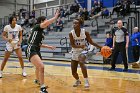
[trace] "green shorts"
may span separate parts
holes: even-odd
[[[27,48],[25,54],[26,52],[26,56],[29,60],[30,62],[30,58],[34,55],[37,55],[42,59],[40,51],[40,46],[32,45],[33,44],[28,44]]]

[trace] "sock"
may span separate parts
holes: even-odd
[[[78,81],[80,81],[80,79],[75,80]]]
[[[42,83],[41,88],[46,87],[44,83],[43,85]]]
[[[88,83],[88,78],[85,78],[85,83]]]
[[[22,72],[25,72],[25,68],[24,69],[23,67]]]
[[[0,70],[0,73],[2,73],[4,72]]]

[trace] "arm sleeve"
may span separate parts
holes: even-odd
[[[127,29],[125,27],[124,30],[125,36],[128,36],[129,34]]]

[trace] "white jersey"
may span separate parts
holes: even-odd
[[[75,41],[75,45],[86,45],[87,41],[86,40],[85,29],[81,29],[81,32],[79,37],[78,38],[75,32],[75,30],[72,30],[71,32],[73,37]],[[72,48],[72,51],[75,52],[79,51],[79,52],[84,50],[81,48]]]
[[[8,39],[12,39],[12,42],[18,42],[19,40],[19,36],[18,38],[19,34],[19,31],[23,31],[22,30],[21,26],[16,24],[14,28],[13,27],[12,29],[10,25],[6,25],[4,28],[4,31],[7,32],[8,37],[7,35]]]

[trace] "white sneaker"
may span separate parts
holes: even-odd
[[[26,72],[22,72],[22,76],[25,77],[27,76],[27,73]]]
[[[86,82],[84,86],[87,90],[90,86],[89,83],[90,82]]]
[[[0,78],[2,78],[2,71],[0,71]]]
[[[73,86],[74,87],[76,87],[81,84],[81,81],[79,80],[77,80]]]
[[[88,61],[84,62],[87,64],[90,62]]]

